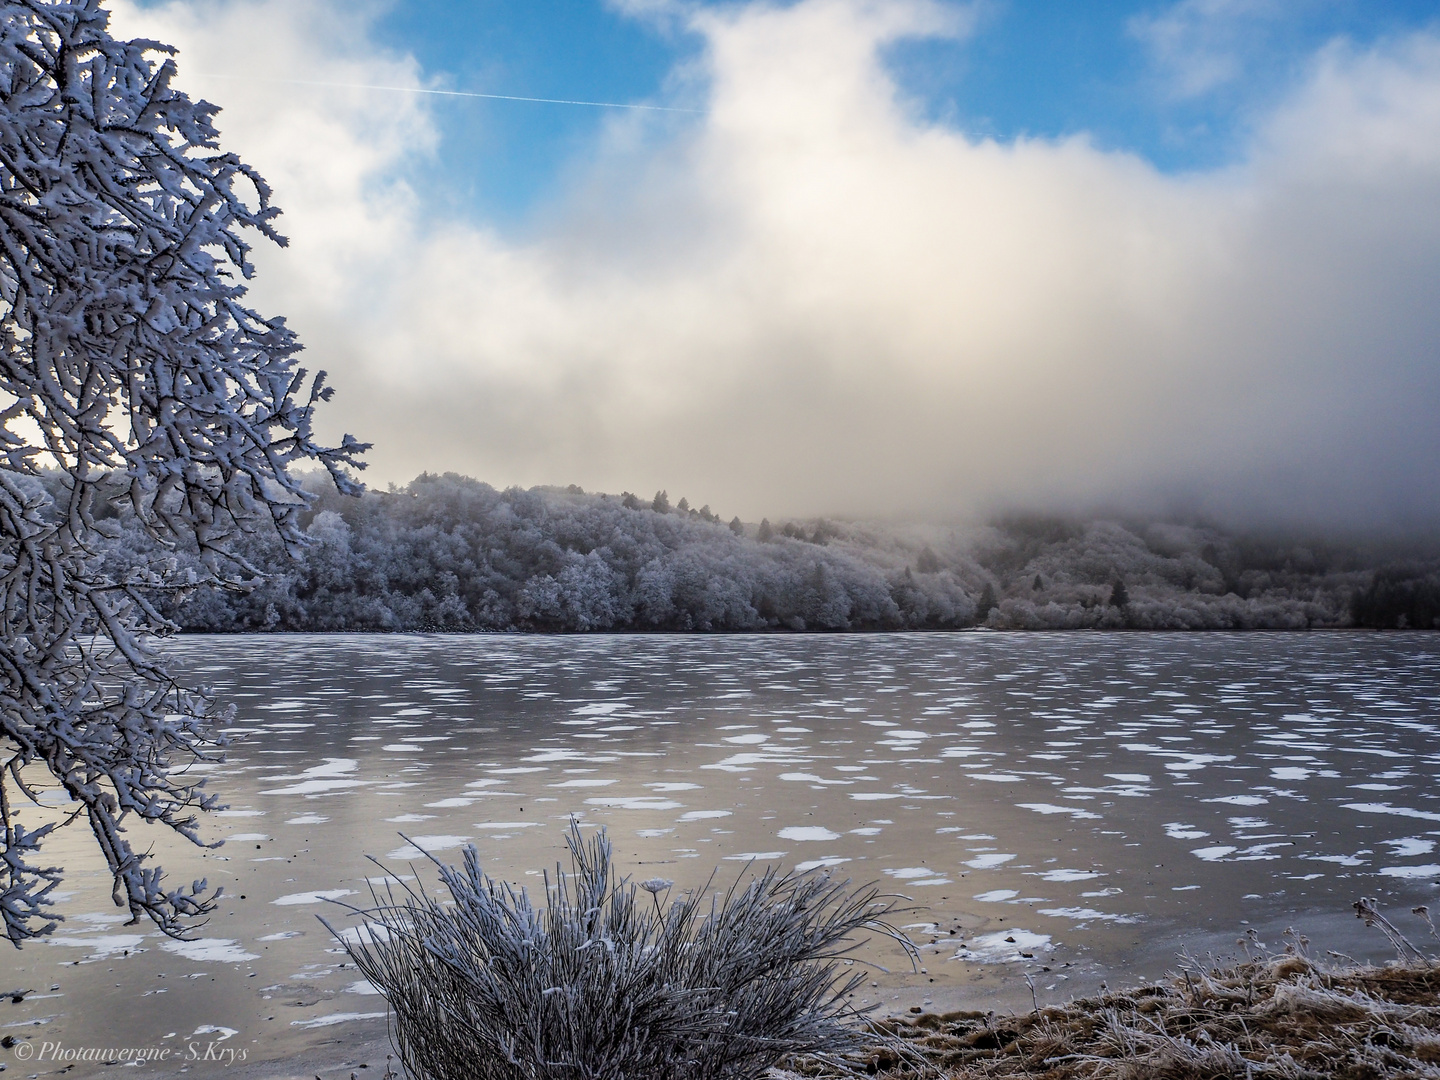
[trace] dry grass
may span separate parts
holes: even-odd
[[[1247,959],[1227,966],[1202,965],[1187,957],[1167,983],[1086,998],[1020,1015],[962,1012],[891,1021],[879,1025],[909,1052],[901,1053],[892,1042],[868,1051],[862,1066],[874,1075],[897,1078],[1025,1077],[1036,1080],[1210,1080],[1214,1078],[1343,1078],[1347,1080],[1440,1077],[1440,964],[1410,943],[1366,901],[1359,902],[1356,913],[1388,935],[1402,958],[1386,967],[1328,964],[1309,956],[1305,939],[1291,933],[1286,953],[1272,957],[1247,950]],[[797,1058],[771,1073],[773,1078],[843,1076],[817,1060]],[[1415,911],[1430,923],[1424,908]]]

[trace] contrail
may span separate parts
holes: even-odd
[[[547,98],[421,88],[285,79],[272,79],[210,73],[189,73],[192,77],[344,89],[355,89],[509,101],[639,110],[697,113],[701,110],[645,104],[608,102]]]

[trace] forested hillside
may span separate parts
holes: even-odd
[[[971,529],[883,526],[821,520],[743,523],[667,500],[584,493],[577,488],[500,491],[470,478],[424,474],[407,486],[348,499],[317,477],[318,501],[306,517],[311,546],[292,559],[267,532],[239,545],[253,565],[271,570],[271,579],[245,591],[200,590],[167,608],[180,625],[195,631],[294,630],[403,630],[668,631],[949,629],[983,625],[998,629],[1082,628],[1195,629],[1440,625],[1440,560],[1399,561],[1345,546],[1239,536],[1192,524],[1016,517]],[[134,533],[121,528],[106,558],[132,561]]]

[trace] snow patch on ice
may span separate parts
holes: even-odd
[[[423,854],[446,850],[461,846],[471,839],[469,836],[449,835],[434,835],[411,837],[411,842],[388,853],[386,857],[392,859],[413,859],[421,857]]]
[[[259,959],[258,955],[248,952],[233,939],[213,938],[186,940],[167,939],[160,942],[160,948],[194,962],[221,962],[236,963]]]
[[[318,903],[351,895],[355,895],[355,891],[348,889],[332,889],[290,894],[275,899],[270,903],[280,906],[289,906]]]
[[[839,839],[839,834],[820,826],[790,826],[781,829],[778,833],[779,838],[795,841],[830,841]]]
[[[1049,945],[1051,936],[1018,929],[1002,930],[976,937],[954,955],[954,959],[983,963],[1008,963],[1021,962],[1029,958],[1021,956],[1022,951],[1032,953]]]
[[[989,853],[977,855],[975,858],[965,861],[965,865],[975,869],[988,869],[1002,865],[1016,858],[1016,854]]]
[[[331,1014],[325,1016],[304,1020],[291,1021],[291,1026],[309,1029],[332,1026],[341,1023],[358,1020],[379,1019],[387,1017],[387,1012],[379,1012],[359,1013],[355,1012]]]
[[[586,805],[629,810],[666,810],[680,808],[684,805],[670,799],[655,797],[630,797],[614,796],[612,797],[592,797],[585,800]]]

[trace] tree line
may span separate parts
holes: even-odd
[[[241,587],[204,584],[183,598],[162,598],[168,616],[189,631],[883,631],[988,627],[996,629],[1304,629],[1354,626],[1432,628],[1440,618],[1440,560],[1396,561],[1355,547],[1244,535],[1198,524],[1014,516],[966,529],[813,520],[745,523],[658,493],[653,498],[587,493],[577,487],[500,490],[459,474],[424,474],[402,487],[343,497],[322,472],[305,481],[314,500],[303,512],[308,546],[289,552],[268,529],[235,536],[235,553],[270,575]],[[119,568],[153,558],[143,533],[120,528],[106,554]],[[182,571],[194,552],[172,552]]]

